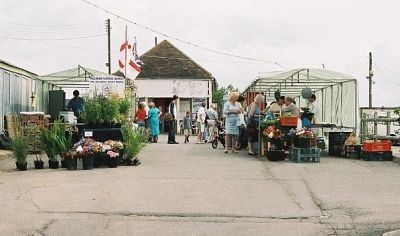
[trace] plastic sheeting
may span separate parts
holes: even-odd
[[[281,72],[260,73],[257,77],[246,89],[243,93],[260,92],[265,94],[269,103],[274,99],[274,92],[279,90],[282,96],[286,96],[293,97],[299,107],[306,107],[306,100],[300,97],[302,89],[306,87],[310,88],[317,97],[317,101],[320,107],[320,123],[332,123],[340,127],[345,127],[357,130],[358,108],[358,96],[357,79],[351,76],[337,72],[324,69],[316,69],[302,68]]]
[[[62,71],[39,77],[39,79],[46,82],[59,87],[64,88],[89,88],[89,80],[91,76],[105,77],[109,77],[113,75],[111,75],[78,65],[78,67],[67,70]]]

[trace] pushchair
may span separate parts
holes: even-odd
[[[214,149],[217,148],[219,141],[225,148],[225,128],[226,127],[222,126],[221,122],[218,122],[217,125],[218,132],[214,133],[214,137],[212,142],[212,146]]]

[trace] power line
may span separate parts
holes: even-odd
[[[94,26],[89,27],[86,25],[70,27],[65,28],[65,27],[58,28],[44,27],[46,28],[38,27],[34,27],[34,25],[25,26],[14,26],[13,23],[11,25],[9,24],[0,23],[0,33],[10,34],[18,38],[19,34],[24,34],[22,35],[26,37],[20,37],[23,38],[28,38],[27,35],[41,35],[37,37],[40,38],[42,37],[47,38],[47,35],[58,35],[60,37],[71,37],[84,36],[96,34],[100,34],[100,32],[104,32],[103,24],[96,24],[97,27],[92,27]],[[29,39],[34,37],[28,37]],[[93,23],[89,25],[94,25]],[[51,36],[48,38],[53,37]]]
[[[166,21],[185,25],[192,26],[209,30],[220,32],[226,32],[230,33],[243,35],[260,38],[264,39],[268,38],[264,35],[262,35],[250,32],[243,32],[232,30],[224,29],[202,25],[186,22],[166,18],[140,13],[133,11],[124,9],[120,9],[113,7],[107,6],[107,8],[116,10],[124,12],[133,13],[136,15],[140,15],[146,17],[155,19],[160,20],[164,22]],[[358,44],[335,43],[327,42],[320,42],[304,40],[303,40],[278,39],[281,45],[283,41],[287,42],[284,44],[294,44],[292,43],[301,44],[306,44],[317,47],[323,46],[334,47],[363,47],[362,45]]]
[[[84,50],[89,51],[94,53],[103,54],[104,54],[104,51],[97,49],[92,48],[82,47],[67,45],[63,45],[50,42],[44,41],[27,41],[30,43],[40,44],[56,46],[57,47],[69,48],[74,49]]]
[[[0,29],[6,31],[16,32],[27,33],[44,33],[42,34],[51,33],[58,33],[56,34],[63,33],[82,33],[90,31],[96,31],[103,30],[103,26],[96,28],[84,28],[64,29],[52,29],[50,30],[46,29],[42,29],[22,28],[17,28],[5,26],[0,25]]]
[[[256,64],[260,65],[261,64],[265,64],[261,62],[252,62],[234,61],[226,61],[214,60],[200,59],[196,59],[196,61],[220,63],[238,63],[243,64],[241,63],[250,64]],[[140,57],[153,58],[163,59],[174,60],[189,61],[193,61],[191,59],[180,57],[171,57],[157,56],[153,56],[143,55]]]
[[[251,61],[255,61],[272,64],[276,65],[285,69],[287,69],[287,68],[277,62],[260,59],[242,56],[224,52],[219,51],[202,46],[176,37],[162,32],[141,24],[133,21],[127,18],[121,16],[104,8],[97,5],[86,0],[80,0],[83,2],[116,17],[123,20],[136,26],[152,32],[177,41],[209,52],[216,54],[228,56],[237,58]]]
[[[107,35],[108,34],[96,34],[98,35],[83,36],[75,37],[57,38],[20,38],[16,37],[0,36],[0,38],[9,39],[17,40],[32,41],[61,41],[70,40],[81,39],[92,38],[99,37]]]
[[[4,24],[20,26],[40,27],[65,27],[69,26],[74,27],[79,26],[94,25],[99,23],[97,22],[88,23],[84,23],[66,24],[50,24],[40,25],[34,24],[36,25],[31,24],[27,24],[17,23],[10,22],[0,21],[0,24]]]

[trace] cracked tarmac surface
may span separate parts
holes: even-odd
[[[139,156],[143,164],[137,167],[102,168],[89,171],[68,171],[64,169],[52,170],[48,169],[40,170],[30,169],[24,172],[15,171],[13,160],[0,159],[0,235],[381,235],[386,232],[400,229],[400,165],[393,162],[367,162],[356,160],[329,158],[321,158],[321,163],[298,164],[300,163],[261,161],[248,156],[244,152],[238,155],[223,153],[221,148],[212,149],[210,145],[199,145],[191,144],[169,145],[161,143],[149,145]]]

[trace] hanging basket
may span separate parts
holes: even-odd
[[[305,99],[309,99],[312,95],[312,90],[310,88],[306,87],[307,88],[303,88],[301,92],[302,98]]]

